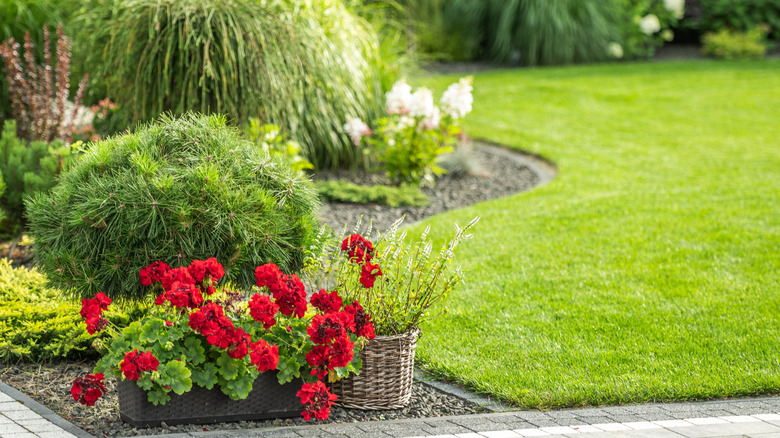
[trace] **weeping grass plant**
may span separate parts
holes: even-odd
[[[497,62],[527,65],[549,65],[599,61],[608,58],[607,45],[618,38],[615,24],[617,5],[611,0],[405,0],[417,22],[415,29],[427,40],[427,46],[450,52],[450,56],[456,59],[481,57]],[[432,29],[440,29],[439,35],[426,35]]]
[[[379,111],[382,93],[382,70],[375,67],[380,61],[376,36],[365,22],[354,15],[338,0],[91,0],[72,27],[81,29],[79,50],[83,68],[88,68],[97,78],[96,89],[106,88],[108,96],[126,110],[133,121],[147,121],[164,111],[181,114],[191,110],[206,113],[223,113],[243,123],[252,117],[278,125],[301,144],[308,159],[318,167],[350,166],[362,158],[339,127],[347,116],[370,117]]]

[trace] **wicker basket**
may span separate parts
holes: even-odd
[[[411,399],[413,378],[415,349],[420,330],[415,328],[403,334],[390,336],[378,336],[369,342],[365,348],[359,353],[363,362],[361,371],[359,375],[354,375],[338,381],[333,384],[332,390],[338,397],[336,404],[349,408],[372,410],[401,408],[407,405]]]
[[[245,400],[232,400],[216,386],[210,390],[194,385],[190,391],[180,395],[172,394],[170,401],[163,405],[155,406],[147,401],[147,394],[133,382],[126,380],[120,381],[118,385],[118,395],[121,419],[135,427],[157,427],[164,421],[167,425],[188,424],[208,424],[221,422],[294,417],[300,415],[303,408],[296,394],[300,387],[300,381],[294,381],[280,386],[275,372],[261,373],[253,384],[253,389]]]

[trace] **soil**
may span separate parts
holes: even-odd
[[[422,207],[390,207],[379,205],[325,204],[320,211],[321,219],[337,232],[346,224],[353,225],[362,214],[364,223],[371,220],[375,230],[383,230],[400,217],[405,216],[406,224],[426,217],[491,199],[512,195],[531,188],[548,178],[554,171],[550,165],[532,157],[521,158],[517,153],[485,144],[477,144],[458,158],[468,171],[449,174],[437,179],[435,186],[422,188],[430,200],[429,205]],[[108,392],[92,407],[81,406],[71,399],[70,392],[73,379],[92,371],[94,363],[83,362],[39,365],[21,363],[3,367],[0,371],[0,380],[18,389],[82,429],[98,437],[129,436],[199,431],[248,429],[263,427],[306,424],[302,417],[252,422],[247,421],[204,425],[163,426],[157,428],[135,429],[119,420],[116,383],[112,378],[107,381]],[[473,414],[485,410],[481,406],[441,391],[421,382],[415,382],[411,403],[405,409],[368,411],[334,407],[327,422],[346,423],[351,422]],[[325,179],[342,178],[363,184],[383,182],[381,176],[364,172],[331,172],[319,172],[314,178]],[[29,255],[25,250],[16,262],[23,262]],[[543,176],[537,173],[540,166],[546,168]]]

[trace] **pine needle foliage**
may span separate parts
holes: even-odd
[[[277,157],[271,157],[242,138],[237,130],[226,126],[225,117],[187,114],[179,118],[163,115],[157,123],[139,127],[134,133],[96,143],[75,166],[63,175],[58,185],[48,194],[39,194],[27,202],[31,237],[35,239],[36,262],[51,282],[76,296],[89,296],[101,291],[115,299],[134,300],[143,298],[145,292],[138,277],[139,270],[158,259],[174,267],[189,265],[192,260],[215,257],[224,265],[227,280],[247,289],[254,283],[254,267],[272,261],[286,272],[297,272],[303,265],[306,252],[316,234],[317,195],[312,184]]]
[[[91,0],[72,27],[80,29],[81,68],[94,73],[98,79],[94,89],[106,89],[109,97],[127,111],[133,121],[147,121],[166,111],[178,114],[193,111],[227,114],[241,123],[252,117],[280,126],[303,146],[307,158],[318,167],[351,166],[361,157],[340,128],[348,115],[370,119],[381,109],[383,74],[375,65],[380,62],[377,39],[366,23],[350,13],[339,0]]]

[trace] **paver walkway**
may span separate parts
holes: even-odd
[[[371,438],[375,437],[480,438],[510,438],[540,436],[551,438],[571,437],[592,438],[644,437],[677,438],[712,438],[717,437],[780,438],[780,396],[720,401],[684,403],[669,403],[563,410],[546,412],[532,411],[514,411],[473,415],[376,422],[318,425],[231,431],[197,432],[165,435],[171,438],[199,437],[204,438],[272,438],[326,437]],[[90,434],[78,428],[10,386],[0,382],[0,438],[90,438]]]

